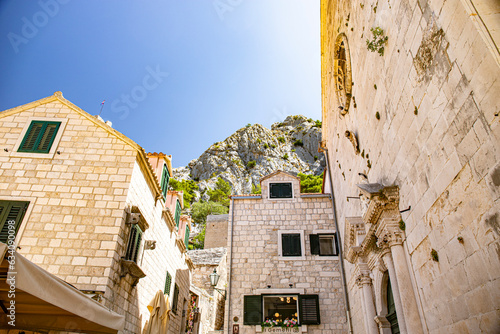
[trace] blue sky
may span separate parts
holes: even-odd
[[[174,167],[186,165],[191,159],[197,158],[210,145],[225,138],[248,123],[260,123],[267,127],[289,115],[299,114],[321,120],[319,0],[149,0],[141,1],[119,0],[1,0],[0,5],[0,111],[48,96],[59,90],[68,99],[91,114],[98,114],[103,100],[102,118],[113,122],[113,127],[134,140],[148,151],[172,154]]]

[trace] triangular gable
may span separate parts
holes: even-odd
[[[269,178],[271,178],[281,173],[287,176],[297,179],[299,182],[300,184],[300,177],[296,176],[286,172],[279,170],[277,171],[272,173],[265,176],[260,179],[260,183],[261,183],[265,180]]]
[[[159,182],[146,156],[146,153],[143,148],[132,140],[103,122],[94,117],[63,97],[62,92],[58,91],[53,94],[53,95],[19,106],[0,112],[0,118],[9,116],[46,104],[53,102],[59,102],[74,111],[78,114],[90,121],[110,134],[121,140],[133,148],[138,152],[139,161],[141,166],[145,170],[156,193],[158,199],[161,195],[161,191]]]

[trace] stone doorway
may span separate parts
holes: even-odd
[[[391,333],[394,334],[399,334],[400,332],[399,328],[394,299],[391,286],[390,279],[388,279],[387,282],[387,311],[388,313],[386,317],[390,324],[391,328]]]

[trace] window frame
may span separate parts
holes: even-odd
[[[176,225],[177,229],[178,227],[179,229],[180,219],[182,208],[179,199],[177,199],[176,202],[176,207],[175,211],[174,218]]]
[[[278,256],[280,260],[305,260],[305,246],[304,231],[302,230],[279,230],[278,233]],[[283,251],[282,236],[284,234],[299,234],[300,236],[300,243],[301,255],[299,256],[293,256],[283,255]]]
[[[332,230],[314,230],[313,232],[309,234],[310,249],[311,255],[312,255],[319,258],[338,258],[339,252],[339,247],[336,232]],[[319,241],[319,237],[322,236],[332,236],[334,244],[333,247],[334,254],[332,255],[327,255],[321,254],[321,251]],[[313,247],[313,237],[311,236],[318,236],[318,252],[315,252]]]
[[[174,293],[172,303],[172,312],[177,315],[178,306],[179,294],[179,287],[177,283],[175,283],[174,288]]]
[[[3,232],[4,228],[8,222],[8,216],[11,211],[13,206],[19,206],[19,211],[16,216],[17,222],[15,219],[14,232],[14,237],[12,241],[15,245],[23,230],[21,227],[25,224],[22,224],[26,217],[27,217],[30,206],[30,201],[24,200],[20,200],[0,199],[0,232]],[[0,241],[9,244],[8,231],[7,229],[7,235],[5,241],[1,240]]]
[[[270,200],[289,200],[294,198],[294,185],[292,181],[272,181],[274,182],[269,182],[268,186],[269,196],[268,196]],[[291,196],[289,197],[272,197],[271,194],[272,194],[271,189],[273,184],[290,184],[291,190]]]
[[[166,199],[170,178],[171,178],[170,173],[168,169],[168,167],[166,163],[164,163],[163,166],[161,183],[160,184],[162,192],[164,199]]]
[[[29,117],[26,122],[15,144],[13,149],[10,153],[9,157],[25,157],[34,158],[53,159],[57,151],[63,134],[66,126],[68,122],[67,118],[38,117],[37,117]],[[33,121],[40,122],[58,122],[61,124],[59,126],[48,153],[30,152],[18,152],[30,128]]]
[[[126,249],[124,257],[125,260],[134,262],[134,263],[138,264],[138,260],[141,249],[142,239],[144,232],[138,224],[132,224],[130,230]],[[135,235],[134,237],[133,230],[135,230]],[[136,240],[131,240],[134,238]],[[134,245],[131,244],[134,243]]]

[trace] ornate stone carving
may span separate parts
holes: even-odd
[[[362,285],[367,284],[371,285],[372,283],[372,279],[366,274],[361,274],[357,276],[356,281],[356,283],[361,289]]]
[[[342,33],[337,38],[334,51],[334,77],[336,94],[339,104],[338,108],[339,108],[341,115],[345,115],[349,111],[352,94],[352,77],[350,57],[349,49],[346,35]]]
[[[352,131],[346,130],[345,132],[345,136],[349,139],[353,146],[355,151],[356,155],[360,154],[359,144],[358,143],[357,139],[355,135]]]

